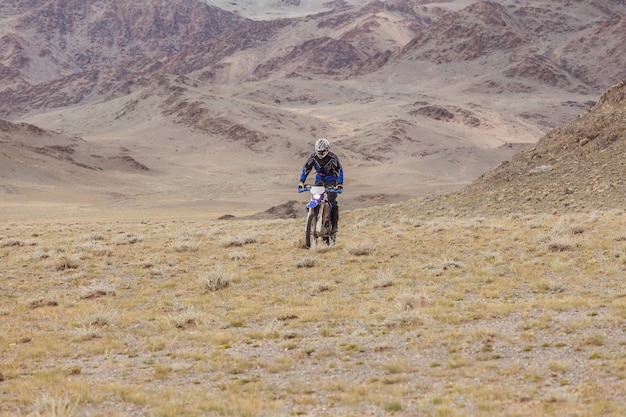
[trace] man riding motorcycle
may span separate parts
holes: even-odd
[[[315,185],[329,187],[334,187],[338,190],[343,190],[343,169],[338,157],[334,153],[329,151],[330,147],[330,142],[325,138],[320,138],[315,143],[315,152],[308,158],[303,167],[298,188],[300,190],[304,190],[304,182],[311,171],[315,168],[316,172]],[[331,218],[333,233],[338,232],[339,209],[336,201],[337,193],[329,193],[328,198],[332,205]]]

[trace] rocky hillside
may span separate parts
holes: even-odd
[[[450,2],[426,2],[413,0],[375,1],[350,4],[345,2],[325,3],[326,12],[300,17],[254,21],[201,2],[141,1],[115,0],[108,2],[89,1],[31,0],[27,2],[3,2],[0,6],[0,117],[11,120],[30,112],[100,101],[126,91],[141,77],[166,74],[193,76],[201,80],[220,83],[234,83],[281,78],[295,74],[326,78],[350,78],[372,72],[396,62],[465,63],[462,69],[467,77],[477,77],[478,87],[493,93],[534,91],[536,81],[547,86],[590,94],[608,87],[626,76],[626,62],[619,49],[626,41],[626,4],[604,0],[593,2],[559,2],[536,0],[529,2],[476,2],[460,10],[445,8]],[[489,68],[490,77],[485,78],[485,68]]]
[[[626,40],[626,7],[623,3],[605,0],[591,3],[564,1],[536,1],[513,5],[506,2],[478,2],[460,11],[447,13],[424,30],[419,32],[403,49],[401,57],[414,60],[423,60],[445,64],[464,62],[468,69],[472,63],[478,63],[489,72],[504,74],[506,82],[483,80],[483,87],[497,93],[531,91],[537,83],[546,87],[555,87],[575,91],[588,91],[595,88],[606,88],[625,77],[626,73],[621,51]]]
[[[104,2],[92,0],[47,1],[32,0],[17,2],[1,2],[0,15],[4,22],[0,42],[3,46],[0,58],[1,65],[17,76],[13,78],[3,77],[2,89],[7,90],[9,86],[22,84],[37,85],[80,73],[97,70],[122,64],[138,69],[149,59],[157,59],[174,54],[195,44],[236,29],[245,20],[233,14],[197,1],[173,2],[164,0],[150,1],[139,1],[117,0]]]
[[[31,0],[27,2],[1,2],[0,8],[0,116],[5,118],[37,109],[60,108],[78,103],[98,101],[134,82],[143,67],[195,45],[236,29],[246,20],[236,15],[197,1],[171,2],[166,0],[140,1],[117,0],[104,2],[89,0],[51,1]]]
[[[519,213],[560,213],[617,209],[623,209],[626,198],[626,115],[626,79],[607,91],[593,108],[568,123],[553,129],[532,148],[519,153],[509,162],[505,162],[496,169],[482,176],[472,184],[460,191],[426,199],[420,203],[419,210],[436,210],[446,214],[457,213],[472,215]]]

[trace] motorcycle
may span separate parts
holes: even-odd
[[[327,195],[330,192],[339,194],[343,191],[334,187],[316,186],[307,185],[303,188],[298,190],[299,193],[310,191],[311,198],[306,207],[308,209],[305,232],[305,240],[306,248],[310,248],[317,243],[317,239],[321,238],[324,243],[330,246],[334,244],[336,240],[336,234],[332,229],[332,224],[330,216],[332,208],[332,203],[328,200]]]

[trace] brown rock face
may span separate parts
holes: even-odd
[[[436,201],[446,206],[454,205],[456,209],[474,214],[560,212],[586,211],[592,208],[604,210],[622,208],[626,197],[626,182],[623,178],[624,167],[623,156],[626,152],[626,79],[606,92],[595,107],[573,120],[552,130],[533,147],[516,155],[511,162],[504,163],[496,169],[484,175],[467,188],[458,193],[454,193]]]
[[[232,14],[196,1],[181,2],[116,0],[104,2],[92,0],[71,0],[67,1],[53,0],[54,1],[4,2],[0,6],[0,15],[14,18],[13,33],[0,37],[0,63],[18,72],[32,84],[45,83],[70,75],[117,65],[122,65],[137,69],[145,58],[160,58],[236,29],[244,20]],[[3,91],[10,87],[4,83],[12,74],[0,73]]]

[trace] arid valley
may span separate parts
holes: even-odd
[[[0,3],[0,416],[433,416],[622,416],[626,405],[626,211],[626,157],[626,4],[622,1],[463,0],[317,1],[28,0]],[[295,192],[302,166],[318,137],[328,138],[346,170],[337,244],[303,246],[306,195]]]

